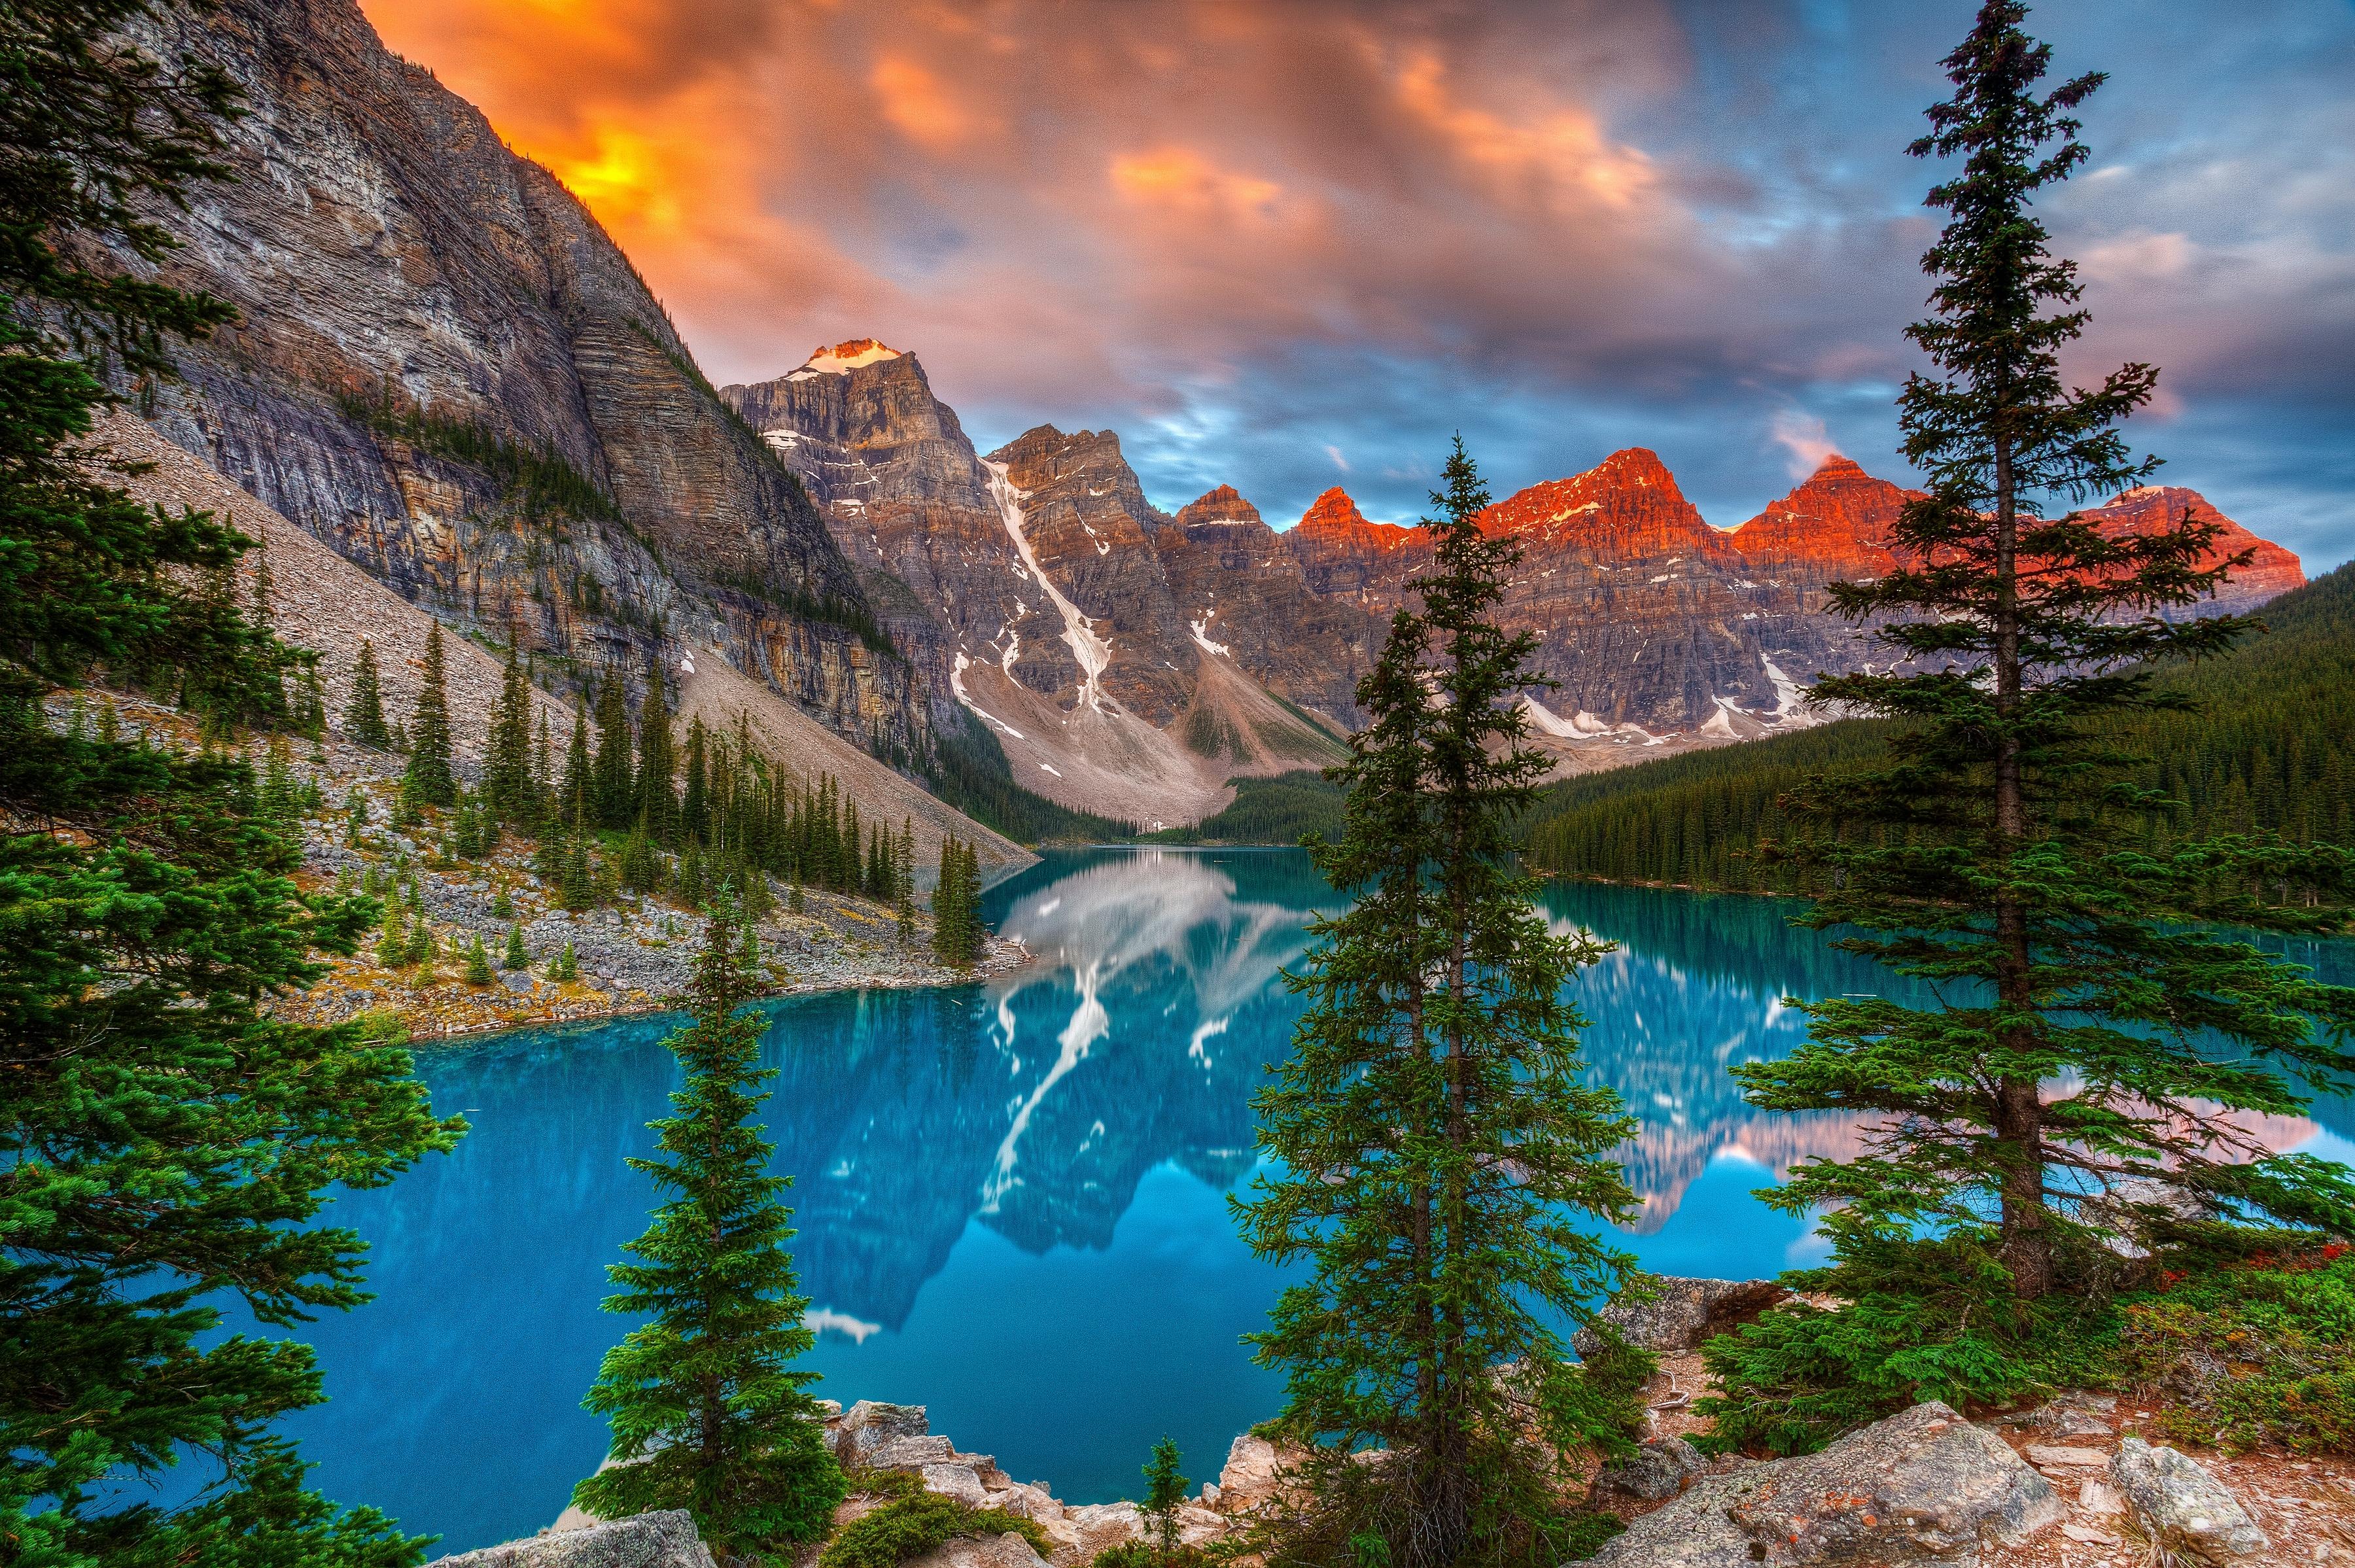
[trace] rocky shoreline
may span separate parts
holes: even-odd
[[[1605,1568],[1733,1568],[1936,1563],[1969,1568],[2251,1568],[2355,1562],[2355,1463],[2263,1454],[2190,1453],[2145,1438],[2158,1411],[2111,1394],[2064,1392],[2032,1407],[1965,1414],[1935,1401],[1914,1405],[1807,1456],[1766,1461],[1732,1455],[1707,1458],[1687,1439],[1706,1426],[1689,1414],[1693,1394],[1705,1387],[1696,1349],[1708,1337],[1755,1316],[1784,1296],[1773,1283],[1664,1278],[1649,1301],[1608,1308],[1613,1326],[1663,1360],[1647,1399],[1651,1433],[1635,1456],[1591,1474],[1586,1501],[1620,1517],[1626,1528],[1588,1560]],[[1086,1568],[1102,1551],[1145,1536],[1146,1517],[1135,1501],[1066,1506],[1043,1481],[1017,1482],[988,1456],[964,1452],[929,1428],[924,1407],[865,1403],[826,1409],[829,1442],[852,1475],[902,1472],[926,1490],[1034,1522],[1052,1545],[1044,1557],[1019,1533],[954,1538],[906,1568]],[[570,1509],[540,1536],[443,1558],[433,1568],[714,1568],[686,1514],[664,1513],[602,1524]],[[1284,1486],[1285,1454],[1249,1433],[1235,1439],[1218,1478],[1177,1512],[1181,1541],[1206,1549],[1230,1542]],[[882,1505],[878,1496],[854,1496],[837,1514],[837,1528]],[[796,1568],[815,1563],[815,1547],[805,1549]]]
[[[687,907],[653,897],[623,894],[612,905],[571,913],[559,908],[531,863],[531,846],[511,836],[478,859],[449,860],[430,830],[393,826],[402,759],[329,735],[314,752],[307,741],[293,741],[287,763],[297,784],[315,786],[324,804],[300,822],[303,862],[293,880],[308,892],[357,884],[368,875],[413,877],[440,955],[433,965],[388,967],[376,964],[368,937],[350,957],[330,958],[331,971],[307,992],[282,995],[268,1004],[272,1014],[296,1023],[331,1024],[369,1014],[389,1015],[416,1046],[426,1047],[501,1030],[670,1010],[684,992],[703,943],[703,918]],[[763,996],[781,997],[837,990],[954,986],[1011,972],[1032,958],[1019,941],[989,935],[979,963],[962,971],[933,961],[930,914],[919,908],[910,939],[900,940],[895,911],[868,900],[810,889],[798,914],[788,910],[788,890],[773,882],[776,909],[758,923]],[[122,731],[194,753],[201,740],[186,715],[133,697],[92,693],[80,710],[87,723],[97,702],[112,706]],[[474,940],[483,942],[494,971],[487,985],[466,984],[463,950]],[[522,969],[498,967],[510,927],[521,928],[529,961]],[[569,944],[579,977],[559,980],[549,969]],[[53,723],[75,722],[71,700],[62,694],[48,704]],[[354,830],[345,810],[355,793],[364,805],[366,824]],[[249,759],[260,775],[267,755],[256,745]],[[462,776],[478,771],[472,758],[455,761]]]

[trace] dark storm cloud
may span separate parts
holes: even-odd
[[[1638,443],[1657,449],[1713,522],[1738,523],[1834,447],[1898,478],[1891,395],[1913,360],[1901,330],[1921,307],[1928,170],[1903,155],[1971,7],[1960,0],[1913,4],[1267,5],[778,5],[731,0],[368,0],[389,39],[484,105],[502,132],[581,192],[640,262],[718,379],[778,375],[821,342],[869,332],[920,354],[939,390],[986,443],[1040,421],[1119,430],[1155,500],[1170,507],[1232,481],[1281,526],[1334,482],[1377,517],[1412,517],[1449,432],[1461,428],[1501,493]],[[2062,248],[2082,260],[2096,327],[2072,367],[2088,378],[2126,357],[2162,365],[2164,397],[2137,434],[2224,508],[2323,566],[2355,554],[2349,456],[2355,411],[2355,10],[2331,0],[2217,6],[2148,0],[2040,12],[2062,71],[2111,70],[2085,116],[2095,159],[2047,211]]]

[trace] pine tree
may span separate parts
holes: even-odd
[[[979,957],[984,943],[984,933],[978,912],[979,885],[977,854],[953,835],[943,838],[939,876],[932,901],[935,955],[941,963],[955,967],[969,967]]]
[[[195,184],[217,176],[222,123],[239,112],[235,84],[200,57],[158,61],[136,40],[177,30],[182,19],[142,0],[14,0],[0,30],[0,1556],[52,1568],[123,1564],[299,1563],[337,1568],[414,1563],[421,1552],[370,1509],[339,1513],[304,1488],[302,1461],[272,1425],[321,1397],[311,1353],[297,1341],[221,1333],[224,1300],[276,1328],[362,1300],[357,1238],[314,1223],[331,1187],[379,1185],[458,1131],[432,1117],[404,1053],[355,1028],[298,1029],[263,1011],[259,999],[307,987],[325,972],[314,952],[349,953],[368,921],[364,902],[296,886],[297,846],[256,814],[250,767],[222,755],[191,757],[102,725],[96,736],[61,734],[43,716],[42,696],[93,668],[161,697],[184,692],[212,730],[284,723],[284,682],[302,662],[220,592],[247,541],[210,514],[140,504],[85,460],[106,372],[152,384],[173,372],[167,341],[232,319],[227,304],[162,283],[176,239],[165,226]]]
[[[510,926],[502,960],[502,967],[509,971],[520,971],[528,968],[530,959],[519,924]]]
[[[685,782],[680,815],[681,837],[690,845],[708,844],[711,820],[707,759],[709,740],[699,716],[690,719],[685,749]]]
[[[1827,1204],[1837,1261],[1859,1290],[1923,1227],[1944,1231],[1947,1251],[1984,1258],[2023,1304],[2069,1285],[2062,1264],[2109,1232],[2082,1199],[2129,1178],[2159,1178],[2208,1203],[2246,1202],[2286,1219],[2355,1221],[2355,1187],[2316,1161],[2273,1157],[2217,1108],[2290,1116],[2304,1104],[2280,1070],[2318,1083],[2347,1081],[2355,1058],[2339,1047],[2355,1016],[2355,992],[2322,986],[2199,922],[2318,929],[2337,911],[2261,906],[2246,891],[2256,869],[2293,880],[2344,859],[2244,839],[2183,844],[2164,859],[2136,852],[2144,820],[2168,802],[2119,782],[2132,763],[2094,731],[2095,720],[2170,702],[2150,686],[2151,663],[2219,652],[2247,629],[2238,616],[2169,623],[2158,613],[2198,603],[2241,560],[2204,567],[2218,529],[2189,519],[2128,539],[2106,536],[2073,507],[2143,481],[2156,463],[2133,460],[2115,425],[2150,399],[2157,372],[2130,363],[2091,389],[2069,389],[2057,361],[2085,324],[2073,262],[2051,256],[2032,200],[2088,156],[2072,113],[2102,82],[2095,73],[2040,93],[2051,49],[2022,33],[2023,5],[1992,0],[1945,66],[1955,89],[1911,152],[1963,162],[1928,197],[1950,220],[1924,259],[1934,315],[1908,330],[1936,369],[1910,379],[1900,401],[1906,455],[1931,478],[1927,495],[1905,507],[1892,539],[1909,563],[1876,581],[1833,590],[1844,613],[1873,618],[1913,671],[1825,679],[1816,697],[1903,721],[1883,767],[1803,789],[1794,805],[1884,831],[1809,852],[1835,875],[1805,923],[1867,932],[1841,942],[1956,999],[1927,1009],[1874,997],[1810,1005],[1811,1040],[1787,1060],[1736,1069],[1752,1103],[1773,1110],[1870,1112],[1876,1128],[1861,1157],[1810,1162],[1768,1200],[1796,1211]]]
[[[401,788],[404,801],[413,811],[428,806],[447,806],[456,803],[457,786],[452,764],[451,741],[446,701],[444,650],[438,621],[429,624],[418,695],[408,729],[410,756]]]
[[[895,848],[894,870],[894,901],[898,939],[903,946],[913,943],[915,930],[912,819],[911,816],[903,819],[903,827]]]
[[[250,605],[247,619],[256,628],[266,631],[272,629],[272,603],[274,583],[269,564],[266,537],[255,537],[250,552],[254,570]]]
[[[389,749],[392,739],[383,712],[378,668],[371,644],[363,638],[355,662],[353,693],[345,719],[345,731],[356,742],[379,750]]]
[[[559,821],[569,820],[579,808],[585,808],[591,798],[593,786],[586,714],[583,709],[576,706],[573,725],[562,773],[557,785],[555,796]]]
[[[1524,742],[1530,635],[1508,635],[1492,623],[1519,546],[1479,528],[1488,496],[1459,440],[1445,465],[1431,564],[1413,582],[1422,608],[1400,611],[1358,698],[1369,719],[1334,777],[1348,788],[1344,837],[1311,845],[1319,869],[1353,907],[1312,926],[1318,941],[1294,986],[1312,998],[1287,1061],[1254,1100],[1270,1168],[1235,1205],[1246,1240],[1263,1259],[1306,1268],[1251,1340],[1288,1382],[1281,1424],[1312,1448],[1305,1470],[1316,1502],[1286,1529],[1310,1551],[1370,1539],[1382,1559],[1401,1565],[1555,1561],[1562,1548],[1556,1496],[1560,1451],[1622,1448],[1640,1412],[1567,1362],[1555,1323],[1582,1321],[1632,1265],[1578,1223],[1625,1221],[1634,1202],[1612,1151],[1632,1128],[1613,1092],[1584,1084],[1567,982],[1606,949],[1588,935],[1552,935],[1514,858],[1513,827],[1550,763]],[[1353,1456],[1370,1442],[1391,1455],[1375,1480]]]
[[[649,662],[645,694],[639,711],[639,767],[636,781],[636,814],[652,843],[666,845],[676,840],[680,810],[676,789],[677,759],[661,664],[657,660]]]
[[[624,683],[619,671],[609,668],[595,699],[597,750],[590,773],[590,804],[593,826],[615,829],[629,827],[637,818],[632,743]]]
[[[578,979],[579,972],[577,958],[572,943],[568,939],[549,966],[549,978],[560,982],[570,982]]]
[[[659,1155],[629,1161],[670,1195],[629,1251],[638,1261],[610,1267],[619,1290],[604,1303],[613,1312],[650,1318],[607,1355],[584,1405],[613,1423],[612,1466],[575,1486],[575,1504],[607,1519],[662,1509],[687,1509],[707,1541],[737,1555],[784,1556],[787,1545],[822,1536],[846,1488],[807,1387],[818,1375],[792,1365],[814,1345],[788,1248],[791,1212],[781,1200],[789,1179],[767,1174],[773,1149],[751,1119],[768,1093],[751,1092],[776,1073],[757,1064],[761,1022],[741,1008],[752,992],[736,955],[734,908],[725,906],[709,920],[687,1002],[692,1021],[666,1040],[685,1068],[686,1085],[671,1096],[676,1114],[655,1122]]]
[[[1166,1435],[1157,1441],[1142,1473],[1146,1484],[1141,1509],[1148,1522],[1148,1532],[1156,1545],[1158,1563],[1166,1568],[1175,1561],[1178,1546],[1178,1509],[1185,1501],[1188,1480],[1180,1471],[1181,1455],[1174,1440]]]
[[[467,985],[479,987],[489,985],[494,978],[487,954],[479,933],[472,934],[465,955],[464,980]]]
[[[531,759],[531,688],[511,643],[504,669],[501,696],[493,712],[482,790],[483,802],[495,820],[528,829],[538,825],[538,794],[533,783]]]

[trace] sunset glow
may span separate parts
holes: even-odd
[[[1838,450],[1896,472],[1891,391],[1913,363],[1901,330],[1919,311],[1930,169],[1903,156],[1967,5],[1752,8],[1705,26],[1666,4],[1457,12],[1419,5],[857,6],[741,0],[365,0],[389,43],[482,107],[501,136],[550,167],[607,225],[673,311],[716,382],[778,375],[817,341],[872,333],[919,354],[940,389],[990,442],[1039,421],[1118,429],[1156,500],[1172,505],[1225,480],[1288,520],[1349,463],[1353,493],[1375,517],[1411,521],[1428,485],[1435,390],[1508,486],[1581,469],[1625,444],[1659,449],[1712,521],[1751,515],[1805,453]],[[2095,324],[2083,365],[2147,358],[2164,370],[2147,441],[2170,455],[2168,480],[2225,495],[2318,567],[2355,550],[2334,497],[2355,480],[2355,411],[2342,367],[2355,357],[2355,181],[2346,177],[2355,16],[2327,0],[2276,0],[2222,30],[2206,7],[2147,0],[2126,27],[2058,6],[2038,16],[2064,71],[2095,59],[2114,75],[2087,121],[2095,157],[2049,215],[2062,246],[2081,258]]]

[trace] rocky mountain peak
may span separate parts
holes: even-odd
[[[1596,466],[1577,475],[1529,486],[1487,509],[1481,522],[1485,530],[1624,560],[1660,557],[1700,557],[1713,560],[1732,554],[1724,534],[1708,526],[1656,452],[1632,447],[1614,453]]]
[[[1808,478],[1734,531],[1732,539],[1745,560],[1770,572],[1796,568],[1827,571],[1837,576],[1876,576],[1889,570],[1895,560],[1886,545],[1888,533],[1911,493],[1869,475],[1852,460],[1836,454],[1827,459]]]
[[[1305,513],[1293,532],[1304,539],[1324,535],[1356,539],[1379,549],[1398,549],[1417,530],[1394,525],[1375,523],[1366,518],[1345,489],[1336,485],[1318,496]]]
[[[2252,556],[2248,563],[2234,569],[2220,592],[2196,607],[2174,613],[2193,615],[2244,612],[2307,581],[2296,554],[2260,537],[2221,512],[2198,491],[2182,486],[2147,485],[2126,491],[2086,516],[2113,535],[2132,535],[2180,527],[2187,520],[2209,522],[2219,529],[2203,564],[2210,567],[2246,551]]]
[[[1222,484],[1180,509],[1175,516],[1178,526],[1236,522],[1263,523],[1259,510],[1231,485]]]

